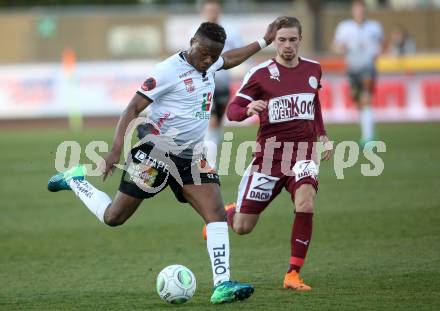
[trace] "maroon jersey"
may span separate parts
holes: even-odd
[[[262,148],[254,154],[258,157],[263,156],[266,142],[269,139],[282,143],[280,147],[274,150],[273,158],[281,160],[283,142],[314,142],[318,136],[326,134],[323,123],[318,93],[322,71],[319,63],[299,57],[299,64],[293,68],[286,67],[278,63],[273,58],[251,69],[245,77],[241,87],[227,109],[227,117],[233,121],[241,121],[247,118],[247,105],[253,100],[263,100],[268,102],[267,108],[260,113],[260,126],[257,136],[257,141]]]

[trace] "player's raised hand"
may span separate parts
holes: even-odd
[[[266,42],[268,45],[272,43],[275,38],[277,30],[279,30],[280,26],[280,23],[287,20],[287,17],[283,16],[282,17],[278,17],[275,21],[268,25],[264,38]]]
[[[247,112],[246,112],[248,116],[252,116],[253,115],[258,114],[265,109],[266,109],[268,102],[266,101],[260,100],[256,100],[258,101],[252,101],[252,102],[248,104],[247,108]]]
[[[333,142],[329,140],[330,139],[326,136],[324,135],[319,137],[320,142],[322,142],[323,143],[324,151],[321,157],[321,160],[326,161],[330,159],[334,152],[333,146]]]
[[[120,159],[120,152],[110,151],[104,158],[104,160],[101,166],[102,167],[103,175],[103,180],[105,181],[108,175],[112,175],[115,168],[115,164],[118,164]]]

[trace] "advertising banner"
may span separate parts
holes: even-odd
[[[59,64],[22,65],[0,67],[0,119],[16,119],[46,117],[65,117],[73,112],[85,116],[115,116],[121,113],[144,80],[148,77],[148,72],[157,61],[150,60],[146,61],[88,62],[80,62],[71,70],[67,71]],[[385,122],[416,121],[431,121],[440,120],[440,74],[434,73],[395,73],[380,75],[376,84],[373,105],[376,120]],[[344,73],[323,74],[320,96],[324,118],[328,122],[355,122],[358,118],[356,108],[350,99],[350,89]],[[235,81],[231,87],[231,95],[234,96],[241,83],[240,77],[235,77]]]

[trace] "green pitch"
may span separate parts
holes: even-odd
[[[387,144],[387,152],[382,155],[386,168],[380,177],[363,177],[360,172],[360,164],[368,163],[362,156],[355,166],[345,170],[345,180],[337,180],[330,162],[321,166],[320,187],[315,217],[314,235],[302,276],[315,289],[309,293],[296,293],[282,289],[282,282],[290,252],[289,244],[293,207],[286,192],[280,196],[263,215],[252,235],[238,236],[231,232],[231,266],[233,279],[252,283],[256,289],[254,296],[239,305],[213,306],[209,304],[212,283],[209,259],[201,235],[202,221],[189,206],[178,204],[169,190],[144,203],[132,218],[121,227],[112,228],[102,225],[71,192],[49,193],[46,189],[47,180],[53,173],[56,148],[63,140],[78,140],[84,150],[87,143],[93,140],[111,141],[113,129],[88,129],[80,133],[63,130],[29,131],[1,131],[0,136],[0,310],[213,310],[328,310],[438,310],[440,305],[440,124],[395,124],[379,126],[379,135]],[[177,263],[186,265],[196,274],[198,288],[194,298],[186,304],[178,307],[164,304],[155,292],[155,278],[163,267]],[[229,176],[222,176],[224,202],[235,200],[239,177],[232,166]],[[336,141],[357,139],[359,132],[356,125],[344,126],[329,126],[329,133]],[[91,182],[111,195],[116,192],[120,173],[103,183],[98,177],[89,178]],[[254,138],[256,128],[234,129],[235,142]]]

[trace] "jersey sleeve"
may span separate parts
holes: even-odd
[[[334,43],[341,45],[345,44],[346,36],[345,34],[346,24],[345,22],[341,22],[337,25],[334,38]]]
[[[159,66],[155,66],[150,72],[148,77],[139,88],[136,93],[152,102],[157,100],[164,94],[168,92],[173,86],[173,75],[166,72],[165,68]]]
[[[315,109],[314,128],[315,132],[318,137],[326,135],[326,131],[325,129],[323,120],[322,115],[321,106],[319,96],[316,96],[315,101]]]
[[[376,30],[378,42],[379,40],[382,43],[384,40],[384,34],[383,29],[380,23],[378,22],[376,22]]]
[[[319,90],[318,90],[315,97],[315,110],[314,125],[314,129],[317,136],[317,137],[321,136],[326,135],[326,131],[324,125],[322,114],[320,101],[319,96]],[[319,72],[319,78],[318,85],[321,85],[321,81],[322,71],[320,67]]]
[[[242,121],[248,117],[246,111],[247,113],[247,105],[249,104],[249,100],[243,98],[238,96],[236,96],[230,103],[227,107],[226,114],[229,120],[234,121]]]
[[[261,88],[257,80],[254,72],[248,72],[245,77],[239,90],[237,91],[236,96],[237,96],[241,97],[249,101],[254,101],[260,99],[261,93]]]
[[[224,60],[222,56],[220,56],[217,61],[213,63],[209,69],[209,71],[216,71],[221,70],[224,64]]]
[[[234,121],[241,121],[247,118],[247,106],[251,101],[258,100],[260,96],[261,87],[259,87],[258,82],[253,72],[248,72],[245,77],[240,88],[236,94],[236,95],[227,108],[227,116],[229,120]]]
[[[371,21],[371,25],[370,30],[372,38],[373,36],[374,43],[373,41],[370,47],[369,47],[371,51],[373,57],[375,57],[379,56],[383,49],[384,35],[381,24],[379,22],[375,21]]]

